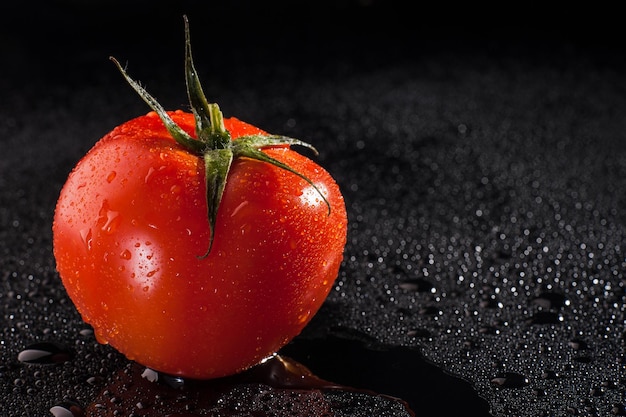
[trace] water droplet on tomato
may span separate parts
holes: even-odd
[[[105,233],[110,234],[114,232],[117,224],[117,221],[119,217],[119,212],[109,210],[109,211],[106,212],[106,221],[102,229]]]
[[[153,174],[155,170],[153,169],[155,168],[151,167],[148,170],[148,171],[144,178],[144,183],[146,183],[147,184],[150,178]]]
[[[86,229],[82,229],[80,232],[80,236],[88,251],[91,250],[92,246],[92,232],[90,228]]]
[[[247,200],[242,202],[232,211],[231,216],[232,217],[233,217],[242,209],[250,203]]]
[[[108,234],[114,233],[117,223],[119,222],[119,212],[110,209],[108,201],[104,200],[100,209],[97,224],[100,225],[102,231]]]
[[[303,313],[298,316],[297,321],[300,324],[304,323],[307,321],[311,314],[311,311],[309,310]]]
[[[116,176],[116,172],[114,171],[112,171],[107,175],[106,180],[109,184],[110,183],[114,180]]]
[[[302,203],[307,205],[316,206],[320,205],[323,201],[320,195],[320,192],[327,196],[328,192],[325,187],[321,184],[316,184],[317,188],[310,186],[307,187],[302,190],[302,194],[300,195],[300,199]]]
[[[121,258],[126,260],[130,260],[132,256],[132,253],[127,249],[123,251],[120,256]]]

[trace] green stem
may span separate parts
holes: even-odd
[[[196,70],[193,61],[188,21],[185,15],[185,77],[189,102],[196,121],[196,133],[199,140],[204,143],[211,149],[222,149],[227,148],[230,144],[231,138],[230,134],[226,129],[223,122],[223,116],[217,104],[208,102],[204,93]]]
[[[213,246],[218,210],[221,202],[231,166],[234,158],[245,157],[271,164],[292,173],[306,181],[318,192],[328,208],[329,216],[331,211],[331,205],[319,188],[308,177],[264,153],[262,149],[268,147],[298,145],[310,148],[317,154],[315,148],[309,144],[295,139],[273,135],[245,135],[232,140],[230,133],[225,129],[223,114],[217,104],[208,102],[204,93],[193,63],[188,22],[185,15],[185,77],[188,97],[195,122],[197,140],[192,137],[176,124],[163,107],[150,94],[128,75],[115,58],[110,58],[116,65],[128,83],[160,118],[175,141],[190,152],[203,158],[205,173],[205,192],[207,204],[207,214],[210,230],[208,249],[201,258],[208,256]]]
[[[202,258],[207,257],[212,248],[215,234],[214,232],[216,223],[218,210],[223,194],[225,188],[228,175],[234,156],[232,149],[209,149],[203,155],[205,170],[206,196],[208,215],[210,230],[209,245],[205,254]]]
[[[156,112],[173,138],[181,145],[192,152],[198,154],[202,152],[204,145],[199,141],[194,139],[175,123],[156,99],[152,96],[142,87],[128,75],[119,62],[114,57],[110,57],[129,84],[148,105],[152,110]]]

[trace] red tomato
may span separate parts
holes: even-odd
[[[216,218],[211,252],[204,258],[211,235],[207,213],[204,161],[175,142],[157,114],[153,112],[118,126],[98,142],[74,168],[62,190],[56,208],[53,227],[54,256],[66,291],[86,322],[92,324],[99,342],[108,343],[131,359],[162,372],[194,378],[212,378],[236,373],[262,361],[297,335],[321,307],[338,273],[346,240],[346,210],[340,190],[328,172],[309,159],[285,146],[266,148],[262,151],[308,178],[317,188],[292,172],[265,162],[242,157],[233,161]],[[223,121],[232,138],[265,132],[233,118]],[[195,136],[194,115],[179,111],[167,113],[188,135]]]

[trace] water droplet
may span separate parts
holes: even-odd
[[[88,229],[82,229],[80,232],[80,236],[88,251],[92,249],[92,242],[93,244],[92,237],[92,232],[90,228]]]
[[[567,301],[565,296],[561,294],[553,292],[545,292],[540,294],[532,300],[532,304],[547,310],[552,309],[559,309],[565,306]]]
[[[92,328],[87,328],[79,331],[79,334],[84,337],[88,337],[93,336],[94,332]]]
[[[479,326],[478,332],[481,334],[492,335],[496,335],[500,333],[500,330],[493,326],[485,325],[480,327]]]
[[[151,382],[156,382],[158,381],[159,373],[156,371],[149,368],[145,368],[141,375],[142,377],[143,378]]]
[[[247,200],[242,202],[232,211],[231,216],[232,217],[233,217],[243,208],[250,203]]]
[[[160,379],[169,386],[175,389],[181,389],[184,387],[185,381],[182,377],[175,376],[164,374],[162,374]]]
[[[152,383],[160,382],[164,383],[172,388],[177,389],[181,389],[184,387],[185,381],[182,377],[174,376],[159,372],[150,368],[145,368],[141,375],[141,377]]]
[[[31,364],[57,364],[66,362],[72,358],[72,353],[68,348],[61,344],[52,342],[42,342],[40,343],[36,343],[28,346],[18,354],[18,361]]]
[[[107,175],[106,180],[109,184],[110,183],[114,180],[116,176],[116,172],[114,171],[112,171]]]
[[[94,334],[96,339],[98,342],[99,343],[103,345],[107,345],[108,343],[108,339],[105,334],[101,331],[95,330]]]
[[[78,403],[71,401],[66,401],[54,406],[49,410],[54,417],[80,417],[84,416],[84,411],[82,407]]]
[[[479,303],[479,307],[484,308],[490,308],[488,309],[498,308],[500,305],[496,299],[489,296],[484,296]]]
[[[432,283],[424,279],[420,278],[410,279],[406,280],[399,284],[399,287],[407,291],[418,292],[429,292],[435,287]]]
[[[120,254],[121,259],[130,260],[132,257],[132,253],[127,249]]]
[[[558,376],[556,372],[552,370],[546,370],[542,372],[541,377],[543,379],[557,379]]]
[[[570,341],[569,340],[568,344],[571,348],[577,351],[580,350],[584,350],[588,348],[588,346],[586,342],[582,340],[578,339],[574,339]]]
[[[440,315],[442,311],[438,308],[434,306],[424,306],[419,309],[419,314],[424,315],[429,315],[433,316]]]
[[[106,214],[106,221],[101,230],[105,232],[105,233],[110,234],[114,232],[116,223],[116,219],[118,219],[119,213],[120,212],[112,211],[107,211]]]
[[[407,332],[407,335],[411,337],[422,338],[427,338],[431,337],[431,332],[425,329],[412,329]]]
[[[87,378],[86,382],[90,385],[97,385],[103,381],[103,378],[98,376],[94,376]]]
[[[153,167],[150,167],[145,177],[144,178],[144,183],[146,183],[147,184],[150,178],[153,174],[155,171]]]
[[[611,413],[614,415],[621,416],[625,416],[626,414],[626,404],[614,404],[611,410]]]
[[[528,385],[529,381],[526,377],[518,373],[512,372],[504,372],[506,373],[499,374],[490,380],[491,384],[498,387],[507,388],[521,388]]]
[[[114,232],[116,226],[119,221],[119,212],[110,209],[108,201],[104,200],[100,209],[99,213],[99,217],[97,221],[98,224],[105,233],[110,234]]]
[[[561,322],[562,318],[559,314],[552,312],[545,311],[541,311],[536,313],[526,321],[530,324],[533,325],[556,324]]]

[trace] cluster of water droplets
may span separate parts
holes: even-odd
[[[466,124],[459,124],[456,132],[442,133],[438,144],[425,139],[403,154],[391,148],[380,150],[397,161],[391,166],[377,166],[377,159],[343,163],[346,170],[363,163],[368,180],[348,188],[347,200],[351,202],[351,247],[326,311],[343,328],[356,328],[386,344],[419,347],[428,359],[472,383],[481,396],[488,399],[493,415],[558,415],[565,412],[576,415],[626,415],[624,400],[624,331],[626,291],[624,232],[616,202],[609,193],[586,188],[596,167],[544,166],[509,148],[499,156],[481,153],[468,142],[492,132],[470,132]],[[363,184],[389,181],[385,194],[374,194]],[[454,136],[467,143],[455,143]]]

